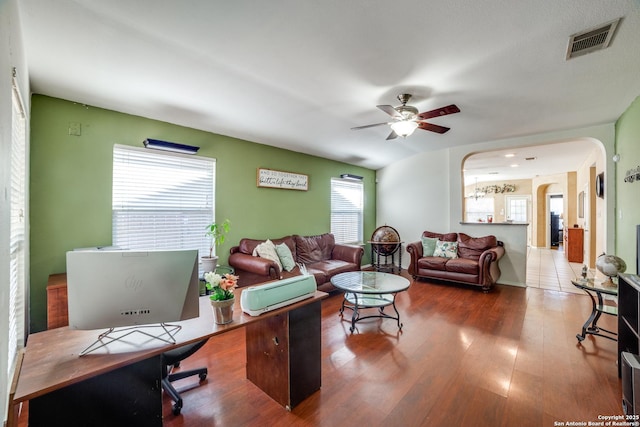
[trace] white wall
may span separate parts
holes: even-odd
[[[11,379],[13,368],[8,366],[8,352],[7,343],[8,339],[9,291],[9,257],[10,203],[9,196],[10,192],[11,136],[12,108],[12,68],[17,68],[20,89],[26,103],[25,108],[29,111],[29,96],[28,73],[23,51],[20,25],[19,24],[17,0],[0,0],[0,65],[0,131],[0,414],[5,421],[7,417],[8,389]]]
[[[526,283],[527,239],[528,241],[527,228],[531,226],[524,223],[514,223],[510,224],[500,223],[485,224],[471,223],[467,223],[456,226],[455,231],[462,232],[471,236],[477,236],[494,235],[503,243],[505,250],[505,255],[499,262],[501,273],[498,283],[524,287]]]
[[[448,162],[448,154],[446,150],[424,153],[397,162],[377,172],[377,226],[386,225],[394,227],[399,233],[405,244],[419,240],[423,231],[428,230],[435,232],[447,232],[449,228],[449,198],[450,192],[447,166]],[[405,268],[409,261],[409,254],[403,249],[402,260]]]
[[[585,228],[584,245],[584,264],[586,264],[591,268],[595,268],[595,261],[602,252],[611,253],[606,250],[606,242],[607,232],[605,223],[606,215],[606,200],[595,195],[595,190],[594,183],[590,182],[590,169],[594,166],[596,175],[605,170],[605,166],[604,157],[601,153],[600,147],[596,147],[590,154],[581,167],[577,170],[577,192],[584,191],[586,195],[585,210],[585,219],[578,219],[578,223]],[[608,180],[613,181],[613,173],[605,173],[605,186]],[[594,218],[590,218],[591,203],[596,203],[593,207]],[[593,249],[591,249],[591,239],[595,239]],[[595,233],[590,224],[595,224]],[[605,199],[609,196],[605,190]],[[615,213],[612,217],[615,222]],[[589,219],[591,219],[590,223],[585,222]],[[611,168],[608,170],[612,171],[615,169]],[[612,158],[613,154],[608,157]]]
[[[613,170],[614,138],[614,123],[603,125],[479,143],[432,152],[421,153],[408,159],[401,160],[378,171],[377,200],[377,216],[378,226],[386,224],[396,228],[405,242],[417,241],[424,230],[440,232],[453,231],[464,231],[461,224],[462,218],[463,184],[461,171],[464,160],[470,154],[498,149],[555,143],[584,138],[590,138],[602,142],[606,158],[605,174]],[[514,255],[516,259],[512,259],[508,251],[500,262],[510,266],[509,272],[504,270],[499,282],[523,285],[522,279],[526,274],[526,261],[520,260],[521,254],[527,248],[519,248]],[[608,252],[613,251],[614,245],[613,239],[615,222],[613,201],[615,192],[613,180],[605,180],[606,194],[613,196],[606,199],[606,213],[608,220],[606,224],[606,246]],[[501,236],[499,228],[491,228],[491,232],[482,234],[495,234],[499,240],[503,240],[506,248],[520,245],[520,232],[512,232],[505,228]],[[408,252],[403,254],[403,266],[407,266],[409,261]]]

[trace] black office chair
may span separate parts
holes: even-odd
[[[183,346],[173,350],[168,351],[162,354],[162,387],[165,392],[169,394],[174,403],[172,409],[173,415],[179,415],[183,405],[183,401],[180,395],[170,382],[196,375],[198,375],[201,383],[206,379],[208,371],[206,367],[173,373],[170,371],[174,368],[179,367],[181,361],[192,355],[202,347],[208,340],[208,338],[195,343]]]

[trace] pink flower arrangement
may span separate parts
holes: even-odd
[[[234,298],[233,290],[237,287],[237,282],[240,277],[230,274],[220,275],[214,272],[209,272],[204,275],[206,283],[206,288],[211,290],[210,299],[214,301],[219,301]]]

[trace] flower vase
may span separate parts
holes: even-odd
[[[227,324],[233,321],[233,311],[235,300],[235,298],[225,300],[217,301],[211,300],[212,310],[213,308],[214,322],[217,324]]]

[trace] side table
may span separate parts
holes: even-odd
[[[583,341],[588,334],[600,336],[617,342],[617,333],[608,330],[601,327],[597,326],[597,322],[602,314],[612,315],[617,317],[618,313],[618,306],[605,305],[603,299],[603,295],[609,295],[617,297],[618,293],[617,285],[613,287],[603,285],[604,281],[596,279],[573,279],[572,284],[578,288],[583,290],[590,298],[592,303],[592,311],[589,317],[582,327],[581,333],[576,335],[578,342]]]

